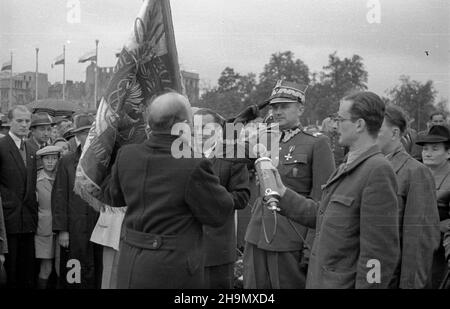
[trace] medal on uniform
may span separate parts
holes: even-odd
[[[286,160],[287,161],[288,161],[293,158],[291,154],[292,154],[292,153],[295,149],[295,145],[291,145],[293,146],[290,146],[288,154],[284,156]]]

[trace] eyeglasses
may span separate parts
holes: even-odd
[[[343,122],[347,120],[352,121],[352,119],[350,118],[345,118],[339,115],[338,115],[334,117],[333,116],[333,120],[336,122],[342,123]]]

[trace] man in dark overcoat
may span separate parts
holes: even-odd
[[[385,105],[379,96],[371,92],[358,92],[342,99],[336,120],[339,121],[340,143],[350,148],[346,163],[340,166],[323,187],[323,193],[320,203],[302,196],[284,185],[277,170],[273,168],[278,185],[274,189],[282,195],[279,206],[281,214],[302,224],[317,229],[309,263],[306,287],[314,289],[389,288],[397,287],[396,269],[400,260],[399,212],[397,196],[398,188],[393,169],[376,144],[377,136],[384,118]]]
[[[98,219],[99,213],[78,195],[73,191],[75,178],[76,170],[86,138],[93,121],[92,117],[86,114],[79,114],[74,119],[74,128],[72,129],[78,144],[76,151],[63,156],[58,163],[57,172],[52,192],[52,201],[53,231],[57,233],[61,252],[59,284],[61,288],[66,288],[75,289],[82,288],[93,289],[101,287],[102,267],[102,247],[90,241],[90,237]]]
[[[34,265],[35,258],[34,235],[36,231],[38,218],[38,207],[36,197],[36,180],[37,176],[35,152],[29,143],[24,141],[28,134],[31,121],[31,112],[24,106],[19,105],[14,107],[9,111],[8,116],[11,126],[9,133],[0,140],[0,193],[1,197],[7,236],[8,252],[5,256],[5,267],[8,279],[7,286],[11,288],[31,288],[35,286]]]
[[[114,207],[128,206],[123,223],[123,234],[118,265],[118,288],[167,288],[171,289],[204,288],[204,268],[203,225],[220,227],[231,217],[234,210],[233,196],[220,184],[220,180],[214,173],[211,160],[203,158],[194,158],[187,140],[192,137],[189,127],[192,123],[192,114],[189,101],[182,95],[171,92],[159,96],[149,103],[146,111],[147,122],[151,130],[148,140],[141,144],[123,146],[119,150],[109,178],[104,182],[101,194],[105,203]],[[180,128],[188,134],[180,136]]]
[[[434,252],[438,249],[440,237],[439,226],[439,214],[437,204],[434,179],[429,169],[424,165],[411,157],[402,146],[402,137],[407,127],[405,114],[400,108],[394,105],[387,105],[385,116],[377,141],[379,147],[391,163],[397,178],[398,187],[401,249],[401,259],[399,267],[399,288],[406,289],[422,289],[431,287],[432,267]]]
[[[305,287],[307,261],[309,248],[312,244],[313,233],[305,227],[282,216],[272,213],[264,208],[260,198],[252,210],[252,216],[247,229],[245,238],[246,242],[244,257],[244,288],[279,289],[297,289]],[[327,136],[321,135],[314,135],[305,131],[301,125],[300,118],[304,110],[306,86],[284,81],[279,81],[273,90],[269,102],[274,120],[278,124],[282,133],[279,145],[279,156],[273,160],[279,160],[278,169],[288,187],[301,195],[318,200],[321,195],[321,187],[335,169],[334,160]]]

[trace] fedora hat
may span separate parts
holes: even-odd
[[[75,134],[82,131],[89,130],[90,130],[91,126],[94,121],[94,119],[91,115],[87,114],[78,114],[73,117],[73,128],[69,131],[71,131],[71,133]]]
[[[53,120],[49,114],[43,112],[39,112],[41,113],[32,114],[32,116],[30,128],[38,126],[51,125],[55,124],[54,123]]]
[[[298,103],[305,104],[305,93],[308,86],[297,83],[287,81],[279,80],[276,85],[273,89],[271,95],[268,100],[269,101],[269,105],[279,103]]]
[[[416,144],[422,146],[425,144],[439,143],[443,143],[450,142],[450,133],[449,129],[445,126],[437,125],[431,127],[427,135],[419,135],[417,139]]]

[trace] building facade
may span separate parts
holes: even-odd
[[[44,73],[38,73],[38,99],[43,99],[48,97],[48,90],[50,85],[48,81],[48,75]],[[29,71],[22,73],[18,74],[18,75],[22,76],[27,80],[29,81],[31,90],[32,100],[35,100],[36,79],[36,75],[35,72],[31,72]]]
[[[183,82],[187,96],[191,104],[195,105],[198,103],[199,99],[199,74],[191,72],[183,71],[182,69],[181,73]]]
[[[35,77],[36,77],[35,72],[27,72],[15,74],[12,79],[12,100],[10,100],[10,72],[1,72],[0,77],[0,94],[1,112],[4,113],[8,111],[8,109],[15,105],[25,105],[31,102],[35,99],[35,90],[36,86]],[[48,75],[44,73],[38,73],[38,93],[39,99],[47,98],[49,93],[48,92],[49,88]]]
[[[86,75],[85,88],[86,98],[89,103],[89,110],[96,109],[94,105],[95,81],[95,64],[96,63],[92,62],[86,69]],[[113,74],[114,67],[98,67],[97,82],[98,82],[97,89],[97,104],[101,99],[104,94],[108,86],[110,80]]]
[[[31,91],[30,80],[24,76],[18,75],[14,75],[12,79],[12,97],[10,100],[10,83],[11,79],[8,72],[8,74],[2,74],[0,77],[0,94],[1,112],[6,113],[12,106],[17,105],[28,104],[31,100]]]

